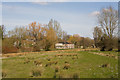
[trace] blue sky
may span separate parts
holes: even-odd
[[[118,3],[116,2],[47,2],[42,3],[32,2],[3,2],[2,5],[2,24],[4,24],[6,28],[7,31],[10,30],[14,29],[15,27],[24,26],[30,24],[30,23],[35,21],[42,24],[46,24],[48,23],[50,19],[54,19],[60,22],[62,29],[66,31],[67,33],[72,35],[73,34],[79,34],[81,36],[88,37],[92,38],[93,29],[97,24],[96,18],[95,14],[99,13],[100,9],[105,7],[112,6],[116,9],[118,9]]]

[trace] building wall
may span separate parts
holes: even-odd
[[[74,48],[74,44],[68,44],[56,43],[55,45],[56,49],[70,49]]]

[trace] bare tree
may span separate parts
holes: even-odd
[[[98,44],[101,40],[101,38],[103,34],[103,33],[100,27],[96,26],[94,29],[93,35],[95,44],[96,47],[100,46]]]
[[[59,41],[63,38],[63,32],[64,32],[61,27],[59,22],[55,20],[51,19],[49,22],[47,27],[48,29],[52,27],[54,30],[56,34]]]
[[[94,30],[94,34],[93,32],[95,42],[99,44],[99,48],[100,46],[102,51],[103,50],[104,52],[105,48],[107,50],[112,50],[113,48],[113,46],[114,42],[113,43],[114,33],[115,29],[118,27],[118,11],[114,9],[110,6],[111,7],[105,8],[104,8],[99,12],[101,13],[97,15],[99,27],[95,27]]]
[[[105,8],[107,9],[103,8],[98,16],[98,22],[99,26],[103,29],[102,30],[106,36],[107,35],[110,39],[111,38],[113,37],[113,33],[114,31],[118,26],[118,11],[114,9],[110,6],[111,7]]]

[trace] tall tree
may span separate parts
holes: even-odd
[[[63,31],[61,27],[59,22],[55,20],[51,19],[49,22],[47,27],[50,28],[51,26],[54,30],[57,36],[58,40],[58,41],[62,41],[63,37],[64,36],[68,33],[64,31]]]
[[[69,37],[68,38],[67,32],[63,31],[62,32],[62,38],[63,42],[66,42],[67,41]]]
[[[54,48],[54,46],[58,39],[56,34],[56,30],[55,32],[53,25],[52,20],[48,23],[48,25],[46,29],[46,33],[45,37],[46,39],[46,43],[45,50],[50,50]]]
[[[96,37],[95,36],[97,35],[95,35],[97,31],[95,31],[96,30],[98,29],[99,32],[97,32],[99,33],[97,34],[102,36],[97,38],[99,38],[101,38],[96,40],[100,40],[100,43],[99,43],[101,47],[102,45],[101,50],[105,51],[104,50],[106,49],[107,50],[112,50],[113,48],[114,41],[113,43],[114,33],[115,30],[118,26],[118,11],[114,9],[110,6],[111,7],[105,8],[104,8],[100,11],[100,15],[99,13],[97,17],[98,19],[98,25],[101,29],[101,30],[100,32],[99,28],[95,27],[97,28],[95,29],[94,30],[94,40]],[[103,34],[101,35],[101,33],[102,31]]]
[[[42,26],[41,28],[42,25],[38,23],[38,24],[35,22],[32,23],[28,25],[30,26],[27,28],[27,34],[28,34],[27,38],[30,40],[34,41],[33,47],[33,51],[39,51],[40,49],[40,44],[39,46],[40,42],[40,39],[41,41],[43,37],[41,33],[43,30]]]
[[[106,35],[110,38],[114,37],[113,36],[114,31],[118,26],[118,11],[114,9],[110,6],[111,7],[105,8],[107,9],[103,8],[98,16],[98,23],[102,29],[102,30],[104,33]]]
[[[9,39],[10,37],[12,41],[13,39],[13,45],[17,47],[19,49],[20,48],[22,44],[22,40],[26,38],[26,34],[24,33],[26,33],[26,29],[23,27],[17,27],[13,30],[9,31],[8,32]]]
[[[68,41],[76,45],[74,46],[77,48],[81,47],[80,46],[80,42],[81,38],[78,34],[74,34],[74,35],[69,37]]]
[[[94,29],[93,36],[96,48],[97,47],[99,47],[98,43],[101,41],[101,36],[102,38],[103,33],[100,27],[96,26]]]

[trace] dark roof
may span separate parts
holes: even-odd
[[[70,44],[72,43],[66,42],[60,42],[58,43],[66,44]]]

